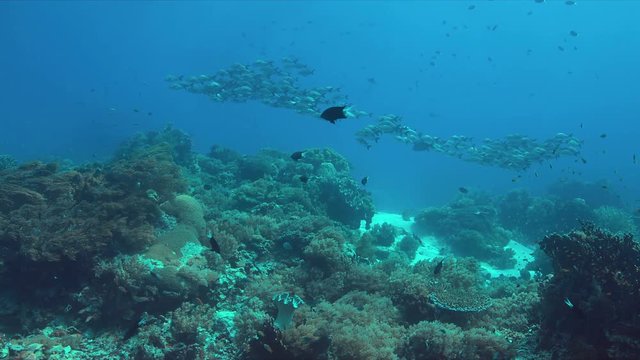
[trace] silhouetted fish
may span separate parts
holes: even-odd
[[[434,269],[434,275],[438,275],[442,270],[443,267],[444,257],[436,266]]]
[[[213,235],[210,235],[209,238],[210,244],[213,251],[219,254],[222,252],[218,243],[215,239]]]
[[[366,176],[361,179],[361,183],[363,186],[367,184],[368,182],[368,176]]]
[[[334,125],[336,121],[340,119],[345,119],[347,118],[343,110],[347,107],[345,106],[340,106],[336,107],[331,107],[327,109],[322,112],[321,117],[322,118],[328,121]]]
[[[309,177],[305,175],[301,175],[299,178],[299,179],[301,182],[306,184],[308,182],[309,178]]]
[[[460,192],[464,194],[468,193],[468,189],[467,189],[464,187],[460,187],[458,188],[459,192]]]
[[[606,138],[607,136],[607,134],[606,133],[602,133],[600,136],[600,138]]]
[[[203,187],[203,189],[208,191],[212,189],[212,185],[208,184],[205,184]]]
[[[303,156],[303,151],[297,151],[293,153],[292,153],[290,157],[295,161],[296,161],[300,160]]]

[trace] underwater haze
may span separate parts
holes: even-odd
[[[640,314],[632,299],[640,287],[637,239],[640,211],[640,1],[473,1],[2,1],[0,5],[0,250],[0,358],[271,359],[449,359],[640,358]],[[323,112],[329,108],[341,116],[330,119]]]
[[[167,74],[207,74],[235,63],[295,56],[315,70],[308,83],[340,87],[352,103],[377,114],[397,113],[421,131],[439,136],[464,135],[480,139],[518,133],[541,139],[559,132],[572,133],[584,140],[584,157],[590,162],[578,165],[581,180],[611,179],[629,201],[635,201],[640,181],[632,160],[639,133],[637,129],[640,79],[640,26],[636,22],[640,4],[630,1],[586,1],[567,6],[564,1],[531,1],[327,2],[2,2],[1,104],[3,124],[0,151],[26,160],[46,156],[84,161],[106,158],[123,138],[170,123],[190,134],[198,150],[217,143],[249,154],[265,146],[289,152],[308,147],[331,147],[348,156],[358,176],[368,175],[378,205],[391,211],[447,201],[458,186],[475,186],[494,192],[519,186],[537,189],[564,176],[558,168],[572,165],[561,163],[551,172],[544,165],[536,179],[527,171],[519,184],[510,183],[514,174],[411,151],[389,141],[367,151],[353,140],[353,133],[370,120],[345,121],[338,126],[250,102],[217,104],[170,90],[162,81]],[[623,175],[620,183],[613,171]]]

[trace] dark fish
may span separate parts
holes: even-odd
[[[208,191],[212,189],[212,185],[208,184],[205,184],[203,187],[203,189]]]
[[[371,84],[375,84],[377,83],[375,79],[376,78],[368,78],[368,82]]]
[[[299,178],[299,179],[301,182],[306,184],[308,182],[309,178],[309,177],[305,175],[301,175]]]
[[[607,136],[607,134],[606,133],[602,133],[600,136],[600,138],[606,138]]]
[[[293,153],[292,153],[290,157],[295,161],[296,161],[300,160],[303,156],[303,151],[297,151]]]
[[[322,118],[328,121],[334,125],[336,121],[340,119],[346,119],[347,117],[344,112],[345,107],[347,106],[340,106],[336,107],[331,107],[327,109],[322,112],[321,117]]]
[[[575,5],[576,3],[577,2],[572,0],[569,0],[565,1],[565,4],[568,5]]]
[[[572,36],[575,37],[579,36],[578,35],[578,33],[576,31],[572,30],[568,33]]]
[[[468,193],[469,192],[467,188],[463,187],[459,187],[458,190],[460,192],[464,194]]]
[[[132,110],[135,112],[137,113],[140,111],[136,108]]]
[[[633,164],[636,164],[636,154],[633,154]]]
[[[221,250],[219,245],[217,241],[215,239],[213,235],[210,235],[209,238],[210,244],[213,251],[219,254],[221,254]]]
[[[474,5],[470,5],[468,8],[468,10],[473,10],[477,7]]]
[[[141,318],[136,318],[136,319],[127,330],[124,335],[122,339],[122,341],[127,341],[138,333],[139,328],[141,324]]]
[[[363,186],[367,184],[368,182],[368,176],[366,176],[361,179],[361,183]]]
[[[444,257],[436,266],[434,269],[434,275],[438,275],[442,270],[443,267]]]
[[[559,49],[557,50],[564,51],[565,51],[565,48],[561,46],[556,47]]]
[[[545,1],[543,0],[533,0],[537,3],[542,3]]]
[[[148,116],[152,116],[152,112],[148,112],[147,115]]]
[[[587,160],[583,158],[581,158],[582,163],[585,164],[587,163]]]

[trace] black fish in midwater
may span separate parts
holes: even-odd
[[[301,175],[299,178],[300,181],[305,184],[308,182],[309,178],[309,177],[305,175]]]
[[[606,138],[607,136],[607,134],[606,133],[602,133],[600,136],[600,138]]]
[[[463,187],[460,187],[458,188],[459,192],[460,192],[464,194],[468,193],[469,192],[467,188]]]
[[[444,257],[436,266],[434,269],[434,275],[438,275],[442,270],[443,267]]]
[[[296,161],[300,160],[303,156],[303,151],[297,151],[293,153],[292,153],[290,157],[295,161]]]
[[[367,184],[368,182],[368,176],[366,176],[361,179],[361,183],[363,186]]]
[[[334,124],[337,120],[342,119],[346,119],[347,117],[345,114],[344,109],[345,111],[346,106],[339,106],[337,107],[331,107],[327,109],[322,112],[321,117],[322,118]]]
[[[221,250],[219,245],[217,241],[215,239],[213,235],[209,235],[209,239],[211,247],[213,251],[219,254],[221,254]]]

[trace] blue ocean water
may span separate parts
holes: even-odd
[[[640,246],[636,239],[640,222],[640,1],[473,1],[0,1],[0,358],[134,359],[614,359],[639,357]],[[363,112],[332,124],[319,116],[323,108],[310,109],[299,104],[318,101],[324,106],[343,106]],[[332,104],[314,90],[332,87],[344,96]],[[369,148],[357,141],[379,137]],[[296,83],[271,81],[280,75]]]
[[[636,21],[640,4],[628,1],[584,1],[570,6],[561,1],[535,1],[324,2],[3,2],[0,6],[0,69],[1,153],[9,153],[21,160],[48,157],[81,161],[107,158],[120,141],[136,132],[150,130],[171,123],[190,134],[198,151],[217,143],[249,154],[265,146],[287,151],[310,147],[332,147],[347,157],[354,165],[356,176],[370,175],[370,186],[379,207],[394,210],[446,202],[460,185],[498,192],[513,188],[512,173],[450,159],[436,154],[418,153],[390,140],[368,151],[353,141],[353,133],[372,120],[358,119],[335,126],[284,110],[253,103],[211,103],[205,98],[169,90],[163,80],[167,74],[208,74],[232,64],[293,55],[315,70],[309,84],[339,86],[353,104],[377,114],[396,113],[417,130],[438,136],[465,135],[479,139],[517,133],[543,139],[560,132],[571,133],[585,141],[583,151],[587,165],[560,161],[552,171],[543,166],[536,179],[529,170],[515,186],[538,190],[565,175],[558,169],[573,166],[579,168],[581,181],[609,179],[629,203],[637,201],[639,177],[631,155],[637,152],[640,28]]]

